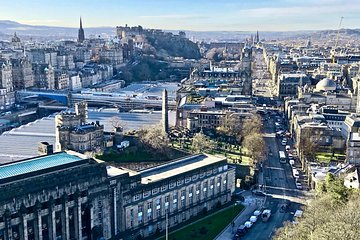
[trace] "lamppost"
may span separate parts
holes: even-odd
[[[233,206],[234,220],[233,218],[232,225],[232,233],[234,233],[235,222],[234,218],[235,220],[236,214],[234,213],[236,213],[235,209],[237,205],[236,201]]]

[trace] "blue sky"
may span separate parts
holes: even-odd
[[[36,25],[60,26],[77,27],[79,15],[83,17],[84,27],[127,25],[141,25],[147,28],[155,28],[176,30],[178,29],[204,31],[214,30],[241,31],[253,31],[257,30],[264,31],[308,30],[319,29],[335,29],[339,26],[340,16],[344,17],[342,28],[360,28],[360,0],[60,0],[0,0],[0,19],[17,21],[21,23]]]

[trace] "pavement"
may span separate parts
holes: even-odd
[[[241,194],[243,195],[245,199],[242,203],[245,207],[242,212],[239,213],[234,220],[234,227],[233,227],[231,222],[215,239],[219,240],[232,239],[238,226],[242,224],[250,218],[255,210],[259,209],[263,203],[264,199],[263,197],[258,197],[252,196],[251,191],[246,191]]]

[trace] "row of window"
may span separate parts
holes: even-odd
[[[172,210],[176,210],[178,207],[178,202],[180,201],[180,207],[185,207],[187,198],[189,203],[193,203],[195,197],[195,201],[200,201],[201,196],[206,197],[215,193],[215,188],[217,187],[219,193],[221,190],[221,181],[223,184],[225,190],[226,188],[227,181],[226,179],[222,181],[220,176],[215,186],[215,180],[213,179],[210,180],[210,184],[204,183],[201,187],[201,184],[197,184],[196,186],[192,186],[188,188],[188,192],[184,189],[174,192],[172,197],[172,201],[170,201],[170,194],[165,196],[163,203],[161,205],[162,199],[160,198],[155,199],[157,200],[146,202],[147,215],[152,217],[153,207],[154,205],[158,214],[156,216],[160,216],[162,206],[167,211],[171,205]],[[143,206],[141,203],[138,207],[138,216],[142,217],[143,213]],[[132,209],[129,216],[133,217],[133,211]],[[180,195],[180,199],[179,198]]]
[[[134,201],[137,201],[141,199],[141,197],[145,198],[152,196],[150,195],[155,195],[159,193],[159,192],[163,192],[169,189],[173,189],[177,186],[181,186],[184,184],[188,184],[192,181],[196,181],[200,178],[201,179],[205,177],[206,176],[210,176],[219,172],[225,171],[229,168],[227,167],[229,166],[225,165],[206,172],[201,172],[200,174],[196,174],[191,177],[189,177],[189,176],[184,179],[182,179],[175,181],[170,182],[169,184],[163,185],[159,188],[158,187],[154,188],[151,190],[144,191],[141,196],[141,194],[135,194],[133,198]]]
[[[180,194],[181,197],[179,202],[178,193],[174,193],[172,201],[170,201],[170,195],[166,195],[162,205],[162,201],[160,198],[155,200],[154,202],[148,202],[144,205],[137,205],[137,217],[134,213],[134,209],[130,209],[130,227],[133,227],[136,219],[138,224],[144,223],[144,220],[150,221],[154,219],[162,217],[167,211],[174,211],[186,207],[186,200],[188,197],[188,203],[190,204],[200,202],[200,196],[202,191],[205,198],[207,196],[207,192],[210,192],[210,196],[214,194],[214,185],[210,185],[210,191],[205,186],[201,191],[197,185],[193,194],[192,187],[189,191],[188,196],[185,190],[182,190]],[[217,183],[217,187],[220,188],[221,183]],[[162,209],[165,209],[165,212],[162,213]],[[224,180],[224,185],[226,185],[226,180]]]

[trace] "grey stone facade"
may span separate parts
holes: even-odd
[[[235,188],[235,169],[227,164],[226,159],[208,155],[195,155],[140,172],[108,166],[93,159],[88,159],[83,155],[73,152],[61,153],[0,165],[0,197],[0,240],[19,239],[23,240],[78,239],[136,239],[139,235],[146,237],[158,231],[164,231],[166,226],[165,220],[168,216],[168,227],[172,227],[190,219],[198,214],[230,201],[231,195]]]

